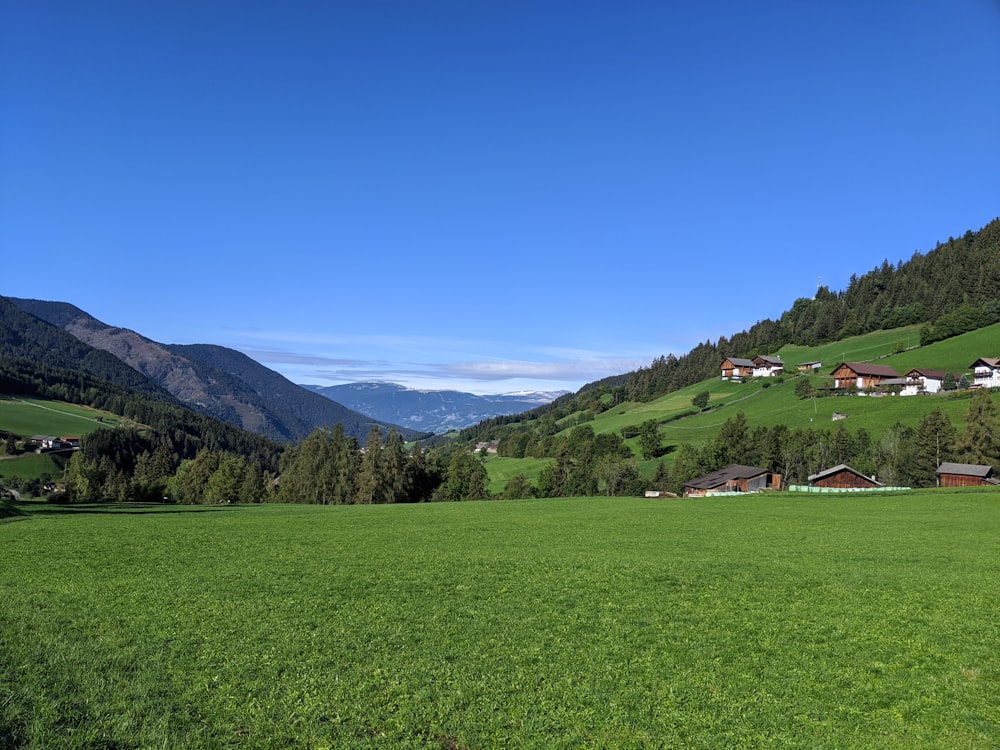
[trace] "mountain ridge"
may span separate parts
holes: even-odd
[[[478,395],[454,390],[417,389],[391,382],[365,381],[331,386],[307,385],[301,386],[371,417],[418,430],[423,430],[440,434],[467,427],[493,417],[521,413],[547,404],[568,392],[562,391],[554,392],[534,391],[511,394]]]
[[[298,386],[239,352],[211,344],[176,345],[159,343],[129,329],[109,325],[70,303],[8,297],[9,302],[20,310],[65,332],[93,349],[114,357],[182,403],[252,432],[282,442],[291,442],[304,437],[317,427],[343,426],[346,434],[363,440],[374,425],[385,431],[395,425],[376,420]],[[403,427],[404,437],[412,439],[422,436],[420,432]]]

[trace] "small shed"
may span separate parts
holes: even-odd
[[[780,475],[774,474],[763,468],[732,464],[721,469],[691,480],[684,484],[684,497],[698,497],[721,492],[755,492],[766,489],[780,487]]]
[[[841,464],[807,477],[811,486],[844,489],[869,489],[883,486],[882,484],[845,464]]]
[[[1000,480],[994,477],[994,467],[987,465],[978,465],[944,462],[937,468],[938,483],[940,487],[987,486],[1000,484]]]

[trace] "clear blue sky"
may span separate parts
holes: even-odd
[[[843,0],[732,2],[567,1],[233,2],[0,1],[0,294],[71,302],[103,320],[167,343],[213,343],[238,348],[301,384],[375,379],[484,393],[577,387],[776,316],[822,283],[842,290],[851,276],[978,228],[1000,214],[1000,3],[995,0]]]

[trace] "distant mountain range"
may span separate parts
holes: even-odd
[[[316,427],[332,427],[342,423],[346,434],[363,440],[374,424],[385,432],[393,425],[369,417],[297,385],[238,351],[215,345],[167,345],[156,342],[133,331],[107,325],[69,303],[0,297],[0,355],[25,358],[50,365],[82,370],[127,387],[172,396],[178,402],[259,435],[285,443],[303,438]],[[424,437],[423,432],[400,426],[405,439]]]
[[[303,387],[372,418],[417,430],[441,434],[473,425],[492,417],[517,414],[548,404],[568,391],[547,392],[535,391],[493,395],[480,395],[448,390],[419,390],[392,383],[378,382],[363,382],[331,386],[303,385]]]

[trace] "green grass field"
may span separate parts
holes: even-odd
[[[26,480],[37,479],[47,475],[55,480],[61,477],[69,458],[69,454],[63,453],[47,453],[45,454],[26,454],[21,456],[8,458],[0,458],[0,477],[18,477]]]
[[[29,437],[33,435],[72,436],[82,436],[102,427],[116,426],[121,422],[120,418],[109,413],[67,403],[37,399],[24,399],[0,395],[0,430],[11,432],[23,437]],[[99,416],[104,418],[103,424],[94,419]]]
[[[996,748],[1000,743],[1000,556],[1000,493],[934,491],[874,497],[773,495],[692,501],[607,498],[404,506],[68,509],[34,504],[28,518],[0,524],[0,747],[51,748],[930,748]]]

